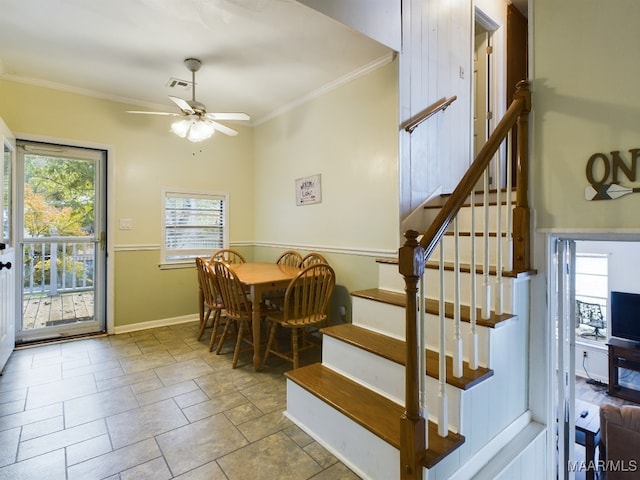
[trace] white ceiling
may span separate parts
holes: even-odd
[[[391,51],[386,47],[303,5],[291,0],[2,0],[0,12],[0,75],[5,78],[93,94],[132,103],[154,110],[177,111],[166,95],[191,99],[191,89],[170,89],[166,85],[170,78],[190,80],[191,74],[182,63],[186,57],[200,58],[204,64],[196,76],[196,98],[207,106],[209,112],[243,111],[251,115],[256,123],[333,84],[390,59]]]

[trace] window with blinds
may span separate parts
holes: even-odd
[[[199,256],[209,257],[213,251],[227,246],[227,213],[228,199],[227,195],[187,192],[165,191],[163,197],[164,207],[162,263],[186,263]]]

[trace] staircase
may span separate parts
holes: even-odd
[[[364,291],[352,292],[352,323],[323,328],[322,362],[287,372],[287,416],[363,478],[380,479],[536,479],[545,477],[544,462],[536,461],[545,444],[544,426],[531,421],[528,409],[528,342],[529,280],[532,272],[527,268],[528,242],[520,229],[528,230],[528,207],[522,205],[522,192],[471,193],[479,178],[487,169],[490,158],[484,158],[482,150],[454,192],[427,205],[435,217],[427,231],[418,240],[418,232],[407,231],[407,240],[397,260],[378,260],[378,284]],[[463,247],[461,239],[471,240],[481,237],[483,254],[476,256],[470,245]],[[502,231],[500,209],[517,224],[517,229]],[[484,228],[479,235],[475,227],[478,208]],[[492,157],[501,143],[496,140],[484,155]],[[518,109],[510,107],[511,116],[520,120],[524,103]],[[511,251],[516,259],[517,268],[511,268]],[[497,127],[506,136],[511,126]],[[485,293],[476,294],[479,285],[486,285]],[[516,204],[512,214],[510,205],[515,196]],[[424,278],[424,289],[417,288]],[[521,245],[512,245],[512,238]]]

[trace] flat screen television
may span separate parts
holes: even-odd
[[[611,335],[620,338],[637,342],[640,342],[640,294],[623,292],[611,291]]]

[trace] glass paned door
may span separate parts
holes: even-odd
[[[105,331],[104,287],[106,250],[105,245],[105,205],[103,184],[106,159],[104,151],[25,142],[19,142],[21,200],[19,208],[21,259],[22,313],[17,336],[17,342],[23,342]]]

